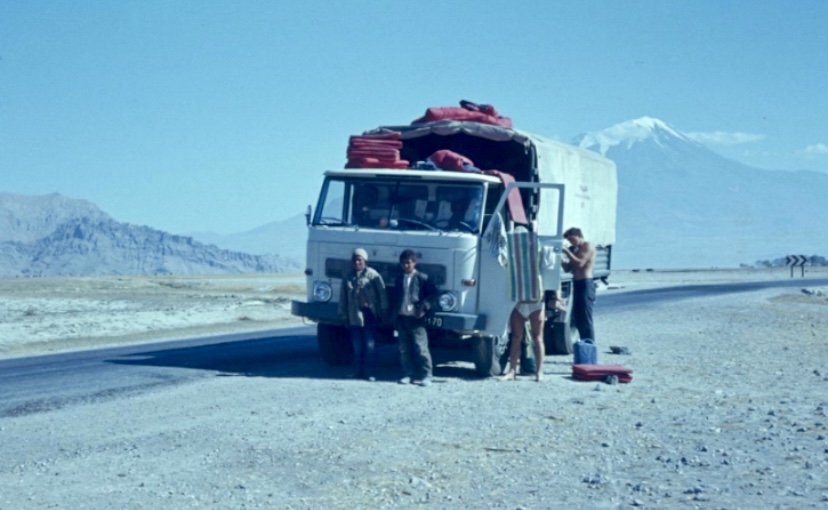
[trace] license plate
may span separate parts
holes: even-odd
[[[442,325],[442,318],[438,317],[426,317],[425,320],[426,325],[430,327],[441,327]]]

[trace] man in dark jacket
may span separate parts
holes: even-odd
[[[432,364],[424,318],[431,305],[431,301],[436,294],[436,289],[426,274],[416,270],[416,255],[413,250],[407,249],[401,253],[399,258],[402,272],[395,280],[392,318],[398,337],[404,376],[398,381],[402,384],[414,383],[423,386],[430,386],[432,376]]]

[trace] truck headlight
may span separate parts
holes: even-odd
[[[438,305],[442,311],[447,312],[455,310],[458,302],[457,297],[453,293],[449,292],[445,292],[440,295],[438,299]]]
[[[314,300],[318,302],[327,302],[331,299],[332,295],[332,288],[330,284],[326,282],[314,282],[312,289],[312,295]]]

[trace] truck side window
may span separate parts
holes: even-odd
[[[333,225],[342,225],[346,214],[345,207],[345,193],[346,189],[344,181],[332,180],[328,180],[323,190],[324,195],[320,205],[317,209],[314,224]]]

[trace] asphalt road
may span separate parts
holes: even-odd
[[[76,404],[158,390],[204,377],[214,377],[218,374],[252,376],[272,374],[275,369],[288,376],[292,369],[297,376],[302,376],[303,361],[315,360],[317,356],[315,330],[311,325],[241,334],[236,334],[86,351],[0,360],[0,417],[19,416],[67,407]],[[718,284],[690,285],[603,293],[596,303],[596,315],[603,314],[677,300],[774,288],[828,286],[828,279],[792,279],[788,280]],[[316,370],[312,376],[319,377],[322,372]]]
[[[695,284],[626,291],[610,294],[601,294],[596,302],[596,311],[603,313],[609,313],[620,310],[625,310],[662,302],[668,302],[717,295],[741,293],[773,288],[808,287],[816,287],[828,285],[828,279],[822,278],[746,282],[719,284]]]
[[[304,357],[316,356],[315,328],[303,326],[239,334],[235,334],[67,353],[0,360],[0,417],[22,415],[62,408],[76,403],[115,398],[183,383],[202,377],[214,377],[216,372],[232,374],[254,375],[271,370],[274,365]]]

